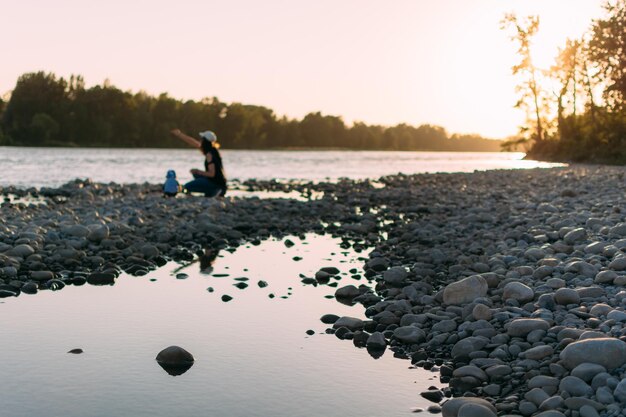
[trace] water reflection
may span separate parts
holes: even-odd
[[[199,256],[200,272],[205,275],[210,275],[213,271],[213,265],[219,253],[219,249],[209,248],[205,249],[203,254]]]
[[[429,406],[418,394],[437,381],[437,375],[422,369],[408,369],[410,363],[385,355],[374,362],[366,349],[355,349],[352,343],[324,333],[326,326],[318,318],[328,313],[358,317],[364,315],[361,306],[351,307],[335,302],[333,287],[300,284],[300,274],[313,277],[322,265],[337,266],[341,280],[351,280],[352,270],[363,265],[354,251],[337,251],[340,241],[326,236],[307,236],[305,242],[295,238],[293,247],[287,248],[282,241],[269,241],[237,249],[234,253],[204,254],[214,269],[213,275],[203,275],[195,263],[182,268],[188,279],[176,279],[173,264],[140,278],[121,274],[113,286],[69,286],[60,291],[46,291],[34,296],[5,299],[0,304],[0,329],[7,337],[0,338],[0,379],[12,389],[0,391],[1,414],[15,417],[50,416],[79,417],[87,415],[149,417],[214,415],[225,416],[319,416],[337,417],[349,415],[402,417],[409,415],[411,408]],[[154,364],[155,352],[174,343],[189,349],[196,359],[192,369],[179,378],[173,378]],[[262,281],[268,285],[250,285],[244,291],[233,288],[236,278],[244,276],[256,284]],[[65,352],[79,345],[87,354],[70,355]],[[51,326],[40,317],[54,317],[57,325]],[[226,294],[234,296],[229,303],[220,302],[220,297]],[[31,395],[34,385],[37,389],[36,399]],[[208,285],[215,289],[213,293],[206,291]]]

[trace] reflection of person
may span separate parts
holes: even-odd
[[[219,249],[214,249],[206,248],[203,255],[199,256],[200,268],[201,273],[210,274],[213,270],[213,265],[216,258],[219,253]]]
[[[218,150],[220,146],[217,141],[215,133],[211,131],[200,132],[201,141],[182,133],[179,129],[173,129],[171,133],[191,146],[198,148],[205,157],[204,166],[205,170],[193,169],[190,171],[194,179],[184,185],[184,189],[189,192],[199,192],[204,193],[206,197],[224,196],[227,188],[225,176],[221,156]]]

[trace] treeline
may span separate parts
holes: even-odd
[[[527,123],[521,127],[520,136],[508,144],[525,144],[530,157],[566,161],[584,161],[625,164],[626,157],[626,0],[612,0],[604,3],[605,17],[593,21],[588,31],[579,39],[568,39],[565,45],[560,49],[553,66],[544,69],[534,66],[532,58],[532,39],[539,29],[539,18],[534,16],[519,20],[515,15],[507,15],[503,21],[503,28],[512,29],[512,39],[517,43],[520,62],[513,67],[513,73],[519,76],[518,90],[520,94],[517,106],[527,111]]]
[[[415,127],[404,124],[388,127],[358,123],[348,127],[340,117],[311,113],[300,120],[278,117],[271,109],[261,106],[236,103],[227,104],[214,97],[196,101],[181,101],[164,94],[155,97],[142,92],[135,93],[120,90],[107,82],[87,89],[82,76],[72,76],[67,80],[50,73],[38,72],[21,75],[6,102],[0,101],[0,145],[33,146],[130,147],[175,147],[184,146],[168,133],[174,127],[192,134],[209,129],[215,131],[224,147],[233,149],[302,148],[331,148],[387,150],[462,151],[499,151],[501,142],[483,138],[477,135],[449,135],[444,128],[430,125]]]

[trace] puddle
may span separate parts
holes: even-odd
[[[327,236],[307,235],[306,240],[290,237],[294,245],[288,248],[283,241],[269,241],[240,248],[233,252],[223,251],[182,268],[172,264],[142,277],[121,276],[113,287],[69,286],[58,292],[44,291],[34,296],[25,295],[0,302],[0,327],[4,336],[0,339],[0,378],[5,386],[0,395],[3,415],[15,417],[50,416],[78,417],[89,416],[297,416],[409,416],[416,407],[427,408],[430,404],[418,394],[432,384],[439,386],[438,374],[421,369],[410,369],[411,362],[395,358],[389,350],[377,361],[348,341],[324,333],[326,326],[318,320],[325,313],[363,317],[363,306],[345,306],[330,298],[336,289],[325,285],[303,285],[301,275],[311,277],[323,266],[335,266],[341,271],[339,285],[365,283],[351,279],[355,268],[362,274],[360,254],[339,247],[341,240]],[[197,361],[185,374],[172,377],[154,361],[158,352],[169,345],[179,345],[193,354]],[[83,349],[82,354],[67,354],[72,349]],[[221,301],[225,294],[233,298],[227,302]]]
[[[22,205],[26,206],[31,205],[46,205],[47,203],[46,198],[39,196],[35,196],[28,194],[23,196],[19,196],[14,194],[5,194],[0,197],[0,204],[18,205]]]
[[[322,198],[324,194],[323,192],[313,192],[306,194],[296,191],[285,192],[281,191],[250,191],[238,189],[233,190],[229,190],[227,194],[228,197],[245,198],[274,199],[282,198],[283,199],[291,199],[299,201],[305,201],[318,200]]]

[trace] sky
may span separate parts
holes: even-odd
[[[540,15],[541,27],[535,42],[537,64],[548,67],[567,37],[579,37],[595,18],[602,16],[602,0],[345,0],[175,0],[90,0],[1,0],[0,35],[2,42],[2,61],[0,65],[0,95],[11,90],[20,74],[42,70],[66,77],[72,74],[83,74],[87,87],[108,80],[120,89],[158,94],[165,92],[178,99],[198,99],[215,96],[224,101],[269,106],[279,115],[300,118],[313,111],[342,116],[347,123],[361,121],[371,124],[394,125],[399,123],[439,125],[454,133],[475,133],[499,139],[516,133],[525,115],[514,107],[516,81],[510,69],[516,63],[515,46],[499,23],[506,12]]]

